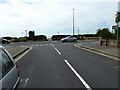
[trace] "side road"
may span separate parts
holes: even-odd
[[[14,46],[12,47],[5,47],[14,59],[16,58],[29,49],[31,48],[29,47],[23,47],[15,46],[17,47]]]
[[[76,47],[82,48],[88,50],[95,51],[93,52],[99,53],[110,56],[111,57],[119,59],[120,57],[118,52],[119,50],[119,48],[106,46],[101,46],[100,47],[99,42],[90,42],[86,43],[83,43],[75,44]]]

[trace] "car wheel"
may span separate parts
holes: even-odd
[[[7,44],[7,42],[4,43]]]
[[[76,38],[74,41],[75,42],[77,42]]]
[[[64,40],[64,42],[67,42],[67,40]]]

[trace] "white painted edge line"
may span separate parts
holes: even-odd
[[[56,47],[55,50],[59,53],[57,54],[61,54]]]
[[[16,57],[15,62],[19,61],[22,57],[28,53],[32,48],[31,46],[30,49],[25,52],[17,58]]]
[[[51,46],[56,47],[52,44],[49,45],[53,45]]]
[[[77,72],[69,63],[67,60],[64,60],[65,62],[70,68],[78,78],[88,90],[92,90],[90,87],[85,81]]]
[[[26,86],[29,80],[28,77],[25,81],[24,88]]]

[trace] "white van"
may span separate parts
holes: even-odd
[[[20,80],[18,69],[12,57],[3,46],[0,46],[0,90],[3,89],[14,89],[17,85]]]

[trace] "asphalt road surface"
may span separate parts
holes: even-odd
[[[34,48],[17,62],[20,72],[21,80],[19,85],[18,88],[85,88],[83,89],[89,88],[93,89],[100,88],[118,88],[118,73],[120,72],[118,68],[118,61],[116,60],[111,59],[107,57],[100,55],[81,49],[74,46],[75,43],[80,43],[78,42],[65,43],[57,42],[53,42],[49,41],[47,42],[37,42],[31,43],[33,42],[26,43],[28,42],[24,43],[11,44],[11,45],[16,46],[21,45],[19,46],[24,46],[28,45]],[[85,43],[89,41],[81,41]]]

